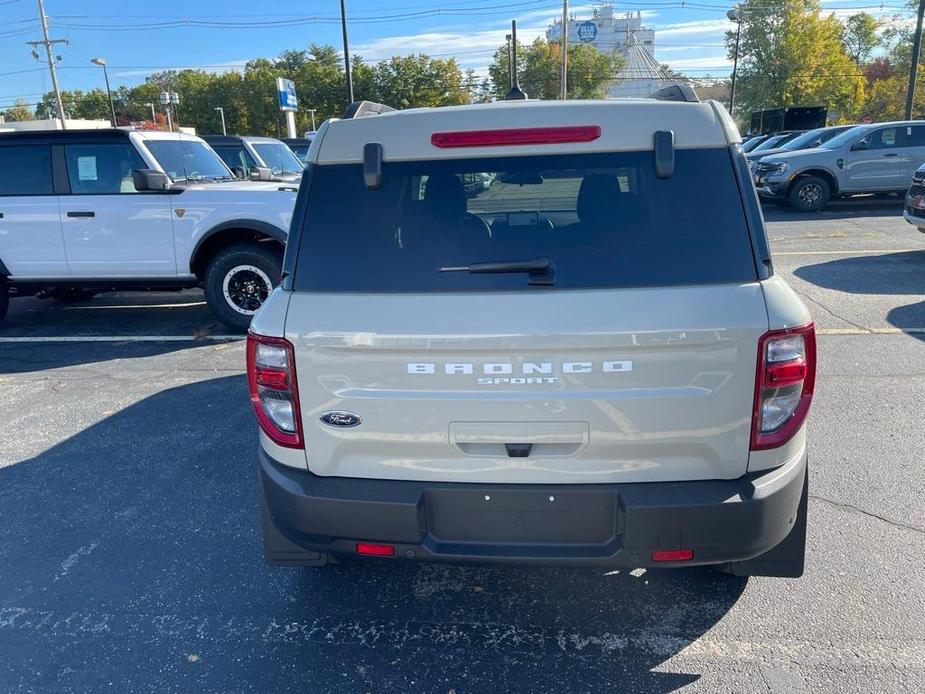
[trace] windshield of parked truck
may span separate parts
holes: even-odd
[[[251,144],[260,157],[271,170],[273,174],[301,174],[305,166],[302,163],[285,144],[277,142],[260,142]]]
[[[170,178],[177,182],[202,180],[227,179],[232,178],[231,172],[216,153],[204,143],[190,140],[168,140],[146,140],[144,144]]]
[[[830,128],[818,128],[806,132],[799,135],[790,141],[780,146],[781,150],[792,151],[808,148],[814,148],[838,135],[842,130]]]
[[[850,129],[834,137],[821,145],[820,147],[826,149],[838,149],[844,145],[852,142],[868,133],[874,127],[870,125],[862,125]]]
[[[523,274],[469,272],[472,263],[550,262],[554,267],[554,289],[755,282],[756,270],[748,227],[727,149],[676,149],[674,173],[665,179],[656,176],[652,151],[388,162],[379,189],[367,189],[361,163],[321,165],[314,167],[294,280],[295,290],[380,292],[525,290],[528,282]]]

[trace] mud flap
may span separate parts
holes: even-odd
[[[259,491],[264,552],[264,557],[267,564],[271,566],[287,566],[320,567],[329,563],[329,557],[328,553],[307,550],[289,540],[275,527],[265,500],[261,483]]]
[[[777,546],[765,553],[746,561],[729,563],[715,567],[720,571],[739,576],[757,576],[797,578],[803,575],[804,567],[808,506],[808,462],[802,492],[793,528],[785,539]]]

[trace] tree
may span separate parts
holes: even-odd
[[[575,44],[568,47],[568,97],[577,99],[600,98],[605,97],[607,85],[613,82],[625,62],[621,55],[602,53],[589,44]],[[561,45],[538,37],[533,43],[527,46],[518,43],[518,77],[520,86],[531,98],[548,99],[559,99],[561,84]],[[507,45],[503,45],[496,50],[489,68],[489,73],[495,98],[503,99],[510,88],[510,74]]]
[[[842,42],[842,25],[834,15],[822,16],[820,0],[746,0],[740,7],[745,12],[738,60],[737,102],[740,114],[767,108],[801,105],[825,105],[835,121],[853,121],[863,107],[866,82],[857,65],[847,53]],[[735,55],[735,32],[729,31],[725,37],[730,59]]]
[[[101,89],[93,89],[87,92],[81,90],[65,91],[61,92],[62,101],[67,118],[72,119],[109,120],[111,116],[108,97],[105,91]],[[36,108],[36,117],[40,119],[49,119],[57,117],[57,102],[53,92],[47,92]]]
[[[842,34],[842,41],[848,54],[857,65],[861,65],[866,62],[872,53],[881,43],[878,33],[880,22],[870,14],[862,12],[849,17],[845,22]]]
[[[24,101],[19,100],[12,106],[5,110],[2,114],[7,122],[31,120],[35,118],[35,114],[29,106]]]

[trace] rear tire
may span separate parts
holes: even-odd
[[[69,288],[64,289],[55,289],[50,292],[50,297],[62,303],[80,303],[91,299],[96,296],[98,292],[91,290]]]
[[[254,315],[280,280],[282,257],[278,249],[267,244],[237,244],[222,249],[212,258],[207,267],[204,280],[205,297],[210,309],[226,325],[236,330],[246,331]]]
[[[798,211],[808,212],[819,211],[823,209],[829,201],[832,192],[830,184],[823,178],[816,176],[807,176],[794,182],[789,191],[788,198],[791,206]]]

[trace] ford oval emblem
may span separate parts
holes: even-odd
[[[361,424],[362,420],[359,416],[353,413],[345,411],[330,411],[323,413],[320,417],[321,421],[330,426],[341,427],[354,427]]]

